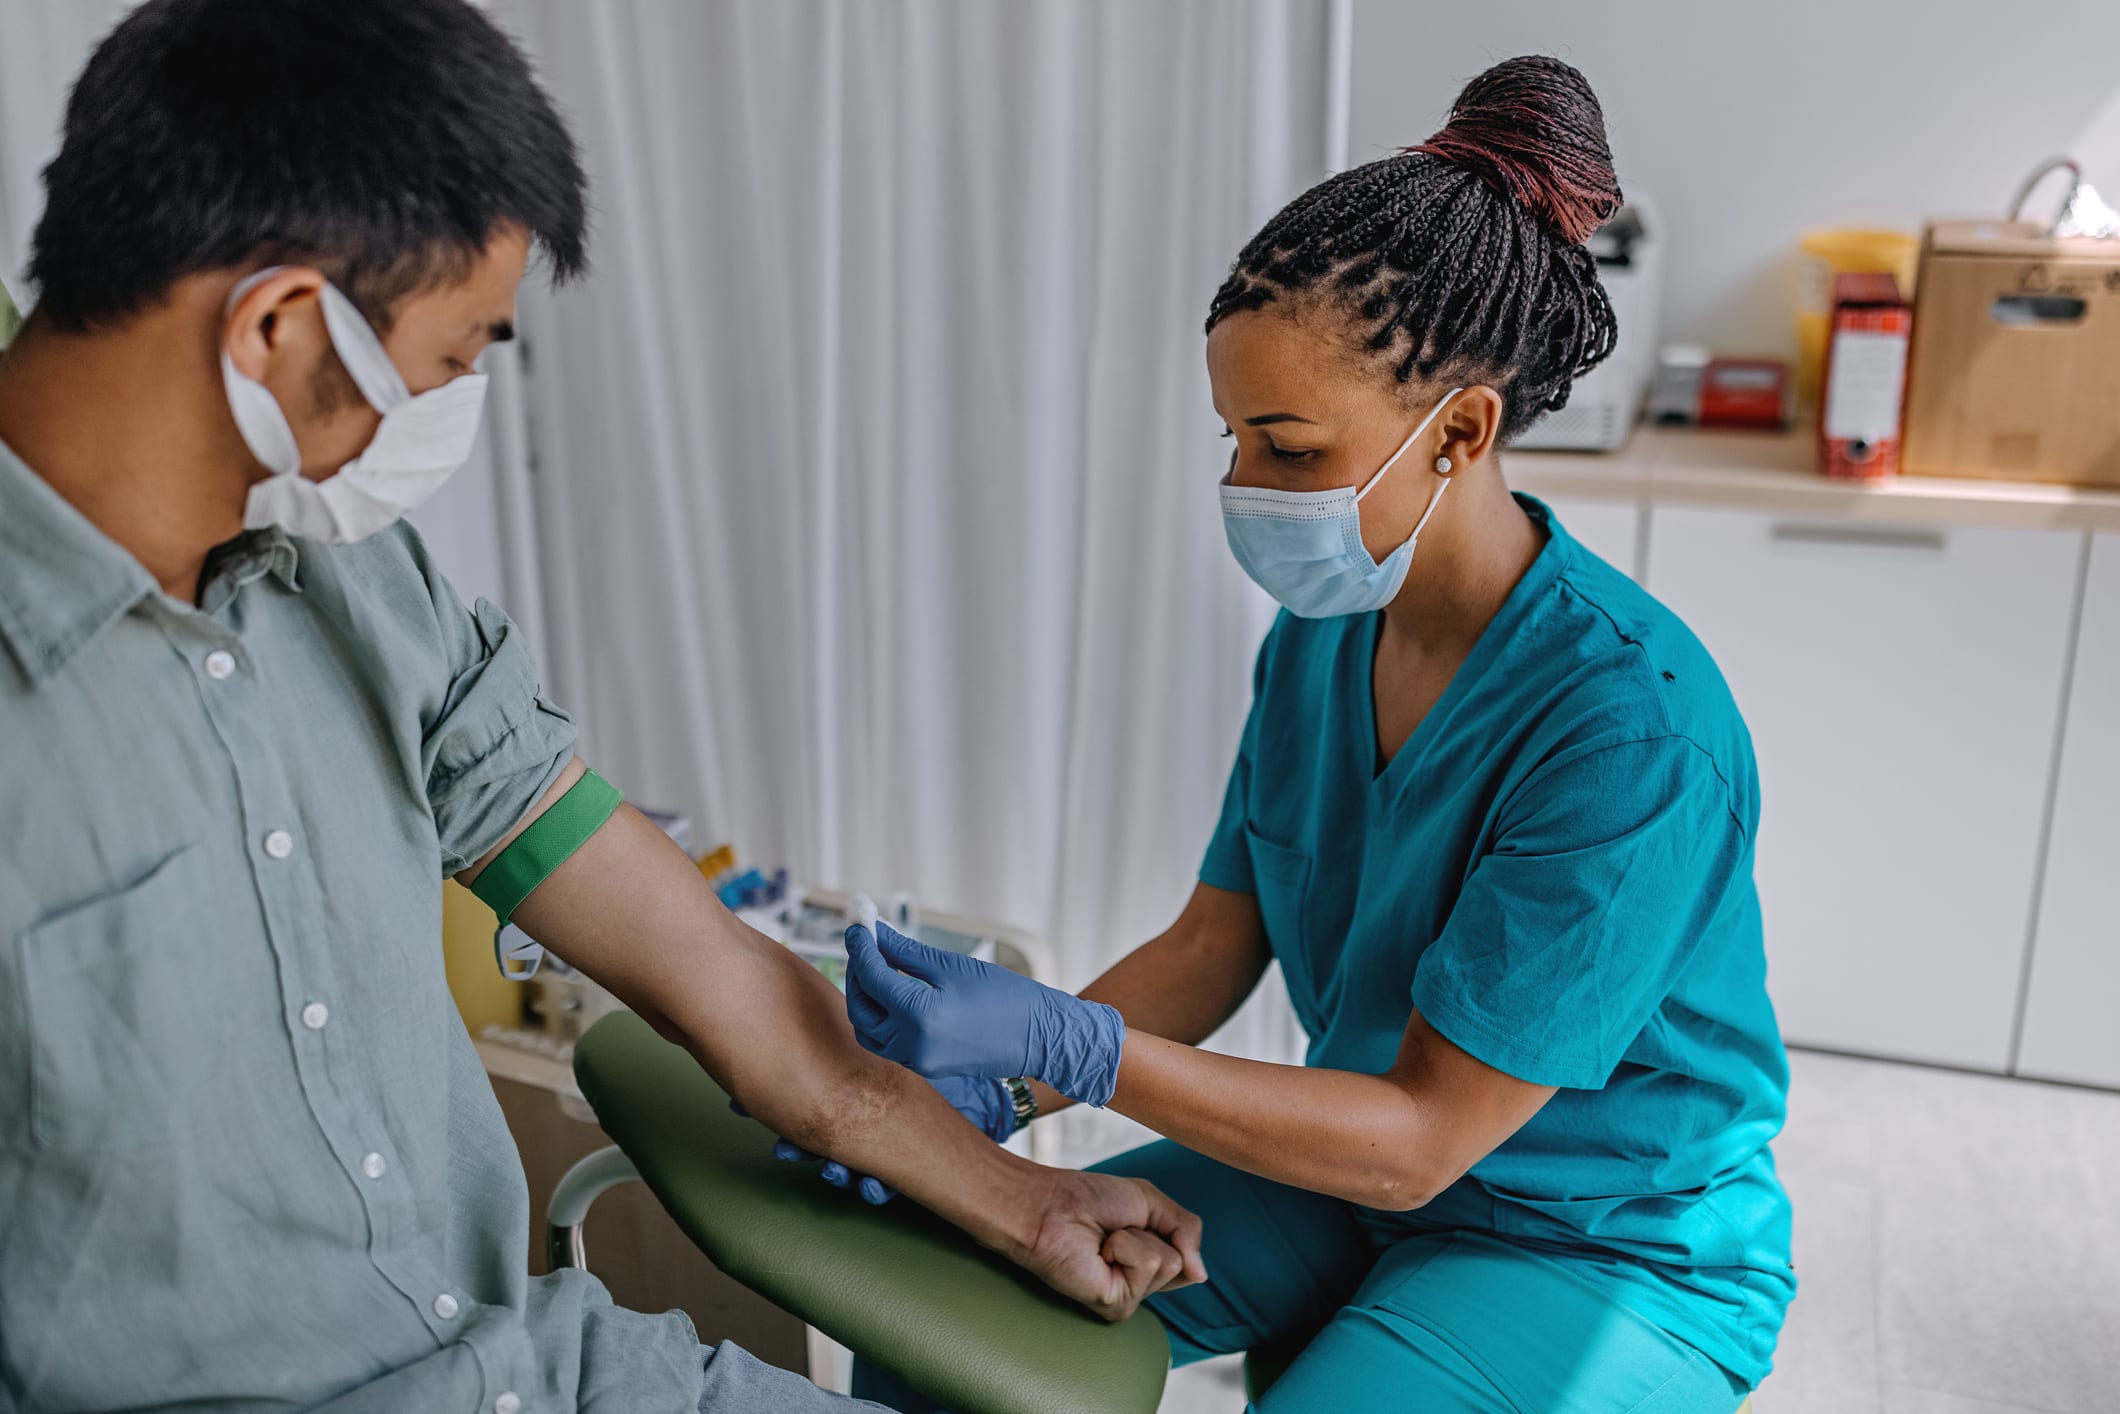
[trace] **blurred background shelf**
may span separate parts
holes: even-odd
[[[1952,525],[2120,532],[2120,491],[2002,480],[1984,481],[1901,476],[1873,482],[1832,481],[1817,474],[1814,430],[1806,425],[1781,433],[1642,426],[1622,448],[1610,453],[1517,451],[1504,453],[1505,473],[1512,487],[1549,499],[1723,507],[1870,524]]]

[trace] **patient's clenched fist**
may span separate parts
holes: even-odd
[[[1045,1207],[1029,1249],[1017,1259],[1057,1289],[1110,1321],[1126,1319],[1148,1295],[1207,1279],[1199,1254],[1201,1221],[1144,1180],[1102,1174],[1046,1171],[1043,1186]]]

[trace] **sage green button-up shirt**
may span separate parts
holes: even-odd
[[[328,1409],[337,1414],[694,1410],[702,1377],[699,1345],[686,1318],[625,1312],[584,1272],[528,1280],[526,1179],[492,1092],[447,992],[439,943],[442,879],[492,847],[570,759],[573,723],[541,697],[521,634],[489,603],[467,612],[409,527],[340,547],[251,532],[215,553],[199,608],[164,596],[144,570],[0,445],[0,1096],[0,1409]]]

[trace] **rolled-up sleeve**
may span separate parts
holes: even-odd
[[[502,610],[482,598],[469,612],[457,604],[451,640],[452,677],[440,711],[427,727],[421,745],[426,788],[441,848],[441,869],[445,875],[457,873],[497,844],[543,794],[572,758],[577,732],[572,718],[542,695],[534,662],[522,633]]]

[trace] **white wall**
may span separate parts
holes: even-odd
[[[2096,117],[2120,96],[2120,7],[2109,0],[2044,0],[2007,6],[1987,0],[1712,0],[1496,1],[1448,6],[1404,0],[1356,0],[1350,159],[1362,162],[1433,133],[1463,81],[1498,59],[1529,52],[1557,53],[1585,71],[1604,104],[1623,187],[1643,189],[1660,205],[1670,234],[1665,337],[1701,340],[1725,352],[1785,353],[1792,344],[1792,249],[1812,226],[1878,225],[1915,230],[1926,216],[1996,211],[2026,173],[2043,158],[2081,143]],[[2100,144],[2104,151],[2084,154],[2106,196],[2120,195],[2120,143]]]

